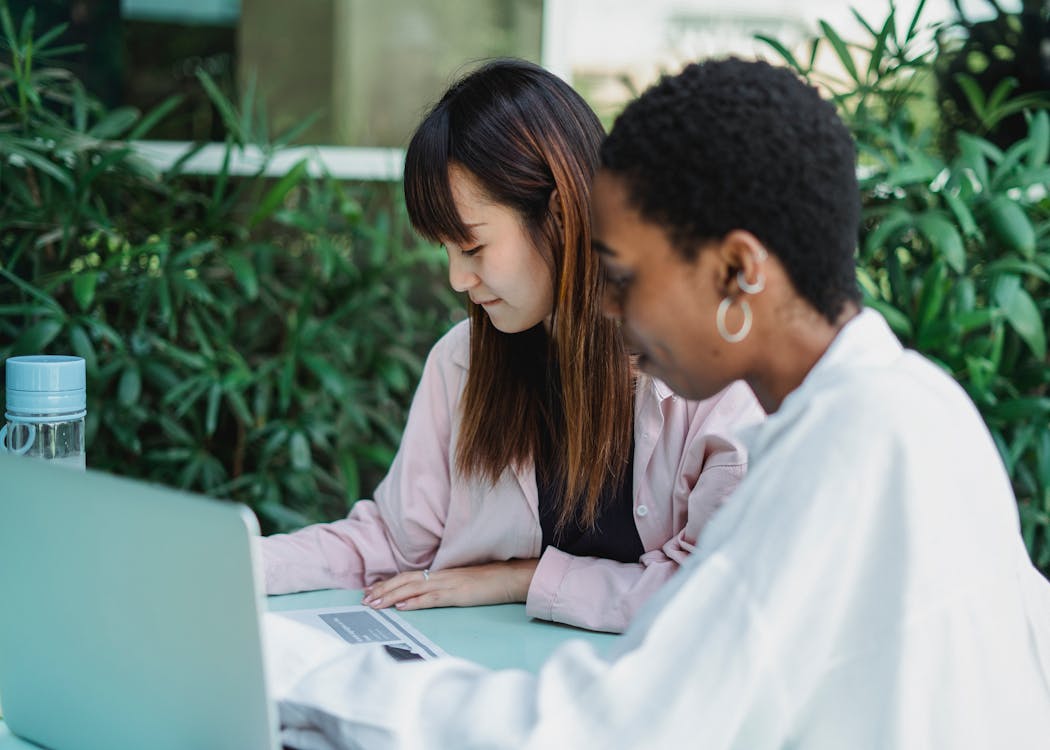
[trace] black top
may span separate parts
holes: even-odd
[[[633,430],[628,464],[618,487],[608,486],[603,488],[598,516],[594,528],[581,527],[578,522],[569,522],[558,536],[555,532],[559,507],[565,488],[560,478],[553,478],[544,467],[553,465],[550,454],[552,448],[550,444],[545,445],[536,457],[536,477],[538,493],[539,518],[542,532],[542,549],[551,545],[570,555],[606,558],[627,563],[637,562],[645,551],[634,520],[633,493],[634,443]],[[559,412],[558,399],[552,399],[552,411]]]

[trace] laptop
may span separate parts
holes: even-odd
[[[0,454],[0,704],[10,732],[52,750],[276,750],[278,743],[276,709],[266,693],[260,615],[264,608],[261,577],[256,573],[252,537],[258,535],[257,520],[246,507],[91,471],[84,473],[29,459]]]

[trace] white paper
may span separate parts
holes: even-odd
[[[383,644],[395,659],[431,659],[445,655],[444,651],[400,616],[395,610],[377,610],[370,607],[358,605],[302,610],[289,610],[271,613],[305,624],[329,635],[334,633],[347,643],[354,645],[361,644]]]

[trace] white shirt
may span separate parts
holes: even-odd
[[[914,352],[903,351],[879,314],[867,310],[845,327],[802,384],[770,419],[750,433],[750,470],[729,504],[707,525],[691,558],[629,629],[615,655],[602,656],[580,642],[569,643],[551,658],[537,677],[523,672],[493,672],[457,659],[399,665],[373,649],[351,649],[330,638],[305,645],[288,626],[271,621],[269,658],[289,745],[308,748],[473,747],[669,748],[842,750],[912,748],[1044,750],[1050,746],[1050,586],[1031,565],[1020,538],[1015,500],[993,442],[972,403],[946,374]]]

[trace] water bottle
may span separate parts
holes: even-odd
[[[81,357],[36,355],[15,357],[6,359],[6,423],[0,430],[0,453],[10,453],[45,460],[53,464],[82,470],[86,469],[85,437],[86,395],[85,362]]]

